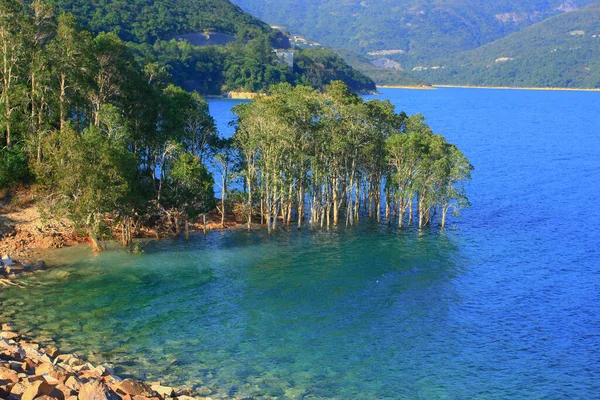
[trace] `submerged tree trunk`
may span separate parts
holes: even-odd
[[[448,209],[449,211],[448,205],[446,202],[443,206],[442,210],[441,221],[441,230],[443,231],[445,228],[446,224],[446,220]]]
[[[100,252],[104,250],[102,246],[100,245],[99,240],[99,239],[95,237],[95,235],[90,232],[88,232],[88,236],[90,240],[92,247],[93,251],[96,252]]]
[[[248,178],[247,182],[248,186],[248,215],[247,228],[249,232],[251,230],[252,214],[252,191],[250,179]]]
[[[300,183],[298,200],[297,215],[297,219],[298,229],[301,229],[304,216],[304,184]]]

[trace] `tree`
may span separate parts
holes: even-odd
[[[220,139],[217,144],[215,153],[213,159],[213,163],[221,177],[221,206],[217,208],[221,215],[221,225],[224,229],[225,225],[226,203],[227,203],[228,187],[231,177],[231,171],[232,167],[235,163],[237,154],[237,149],[233,145],[233,139]]]
[[[86,232],[95,250],[102,250],[99,240],[108,236],[109,232],[105,220],[105,214],[126,207],[131,200],[137,180],[137,165],[135,157],[130,154],[121,142],[105,137],[99,129],[91,126],[80,135],[66,128],[45,139],[45,153],[48,159],[48,165],[52,172],[47,182],[53,193],[55,210],[65,212],[75,225]]]
[[[180,222],[183,217],[185,228],[186,241],[189,237],[188,232],[189,219],[201,214],[206,213],[215,207],[214,192],[213,187],[214,181],[212,176],[200,162],[199,158],[188,151],[179,155],[175,160],[167,178],[168,183],[165,203],[173,208],[172,214],[177,235],[180,235]]]
[[[4,135],[4,141],[7,147],[11,147],[14,141],[14,118],[13,114],[18,108],[18,104],[21,98],[18,87],[22,84],[27,71],[27,37],[25,33],[31,30],[27,26],[30,22],[20,2],[13,0],[0,0],[0,122]]]
[[[53,63],[46,47],[48,42],[56,31],[53,7],[40,1],[34,1],[30,7],[33,12],[31,26],[32,30],[28,32],[31,57],[28,70],[28,86],[29,110],[27,132],[23,135],[29,155],[35,158],[37,163],[41,162],[42,155],[41,150],[41,139],[51,128],[55,89],[52,74],[50,70]]]

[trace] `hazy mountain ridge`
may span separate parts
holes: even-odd
[[[490,3],[477,0],[358,0],[320,0],[313,2],[302,0],[234,0],[238,5],[271,23],[282,24],[326,45],[351,50],[362,54],[372,62],[397,67],[396,63],[416,81],[426,80],[433,83],[552,86],[556,85],[596,87],[595,59],[600,57],[593,42],[588,42],[599,19],[595,10],[600,2],[591,0],[552,0],[527,3],[515,0],[504,0]],[[363,65],[362,71],[373,76],[373,71]],[[556,49],[555,54],[548,54],[547,48]],[[578,33],[584,29],[584,36]]]
[[[490,3],[477,0],[332,0],[233,0],[241,7],[270,23],[284,24],[292,30],[309,35],[313,39],[328,46],[347,49],[364,53],[385,50],[403,50],[405,62],[412,66],[414,62],[432,59],[475,48],[503,37],[520,29],[562,12],[572,10],[589,4],[592,0],[549,0],[532,4],[514,0],[504,0]]]
[[[431,65],[411,71],[418,77],[438,83],[479,85],[495,85],[571,87],[600,87],[600,1],[596,1],[584,8],[555,16],[506,37],[473,50],[461,53],[449,58],[438,60],[432,63],[440,67],[434,70]]]

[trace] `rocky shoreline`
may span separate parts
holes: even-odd
[[[53,346],[42,346],[30,338],[18,333],[12,325],[2,320],[2,315],[0,309],[0,399],[17,400],[143,400],[147,399],[158,400],[211,400],[211,397],[201,397],[202,392],[206,392],[206,387],[201,387],[200,393],[191,389],[177,389],[163,385],[159,382],[147,383],[129,378],[121,380],[110,367],[101,365],[96,366],[82,359],[75,354],[62,354]],[[34,265],[16,262],[6,255],[0,260],[0,286],[19,286],[18,277],[48,268],[43,260]]]
[[[129,378],[123,379],[115,375],[111,368],[101,365],[95,366],[83,360],[74,354],[62,354],[53,346],[43,347],[16,332],[10,324],[3,323],[0,333],[0,398],[11,400],[141,400],[149,399],[156,400],[165,400],[169,399],[186,400],[198,399],[209,400],[209,397],[196,397],[192,389],[178,390],[155,382],[150,384]]]

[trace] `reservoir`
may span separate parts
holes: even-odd
[[[600,92],[503,90],[445,88],[436,90],[382,89],[377,98],[391,100],[397,112],[422,113],[433,130],[461,149],[476,169],[466,191],[472,206],[451,221],[447,230],[391,227],[364,219],[358,226],[327,229],[281,230],[269,236],[264,229],[219,231],[193,236],[190,242],[168,240],[147,242],[141,255],[128,254],[116,244],[101,254],[93,254],[88,247],[75,247],[48,254],[48,262],[62,265],[25,279],[25,289],[0,290],[1,314],[34,337],[55,342],[64,352],[75,352],[95,363],[115,364],[116,373],[171,385],[209,388],[214,399],[593,399],[600,393],[600,126]],[[211,110],[223,132],[227,132],[232,101],[210,100]]]

